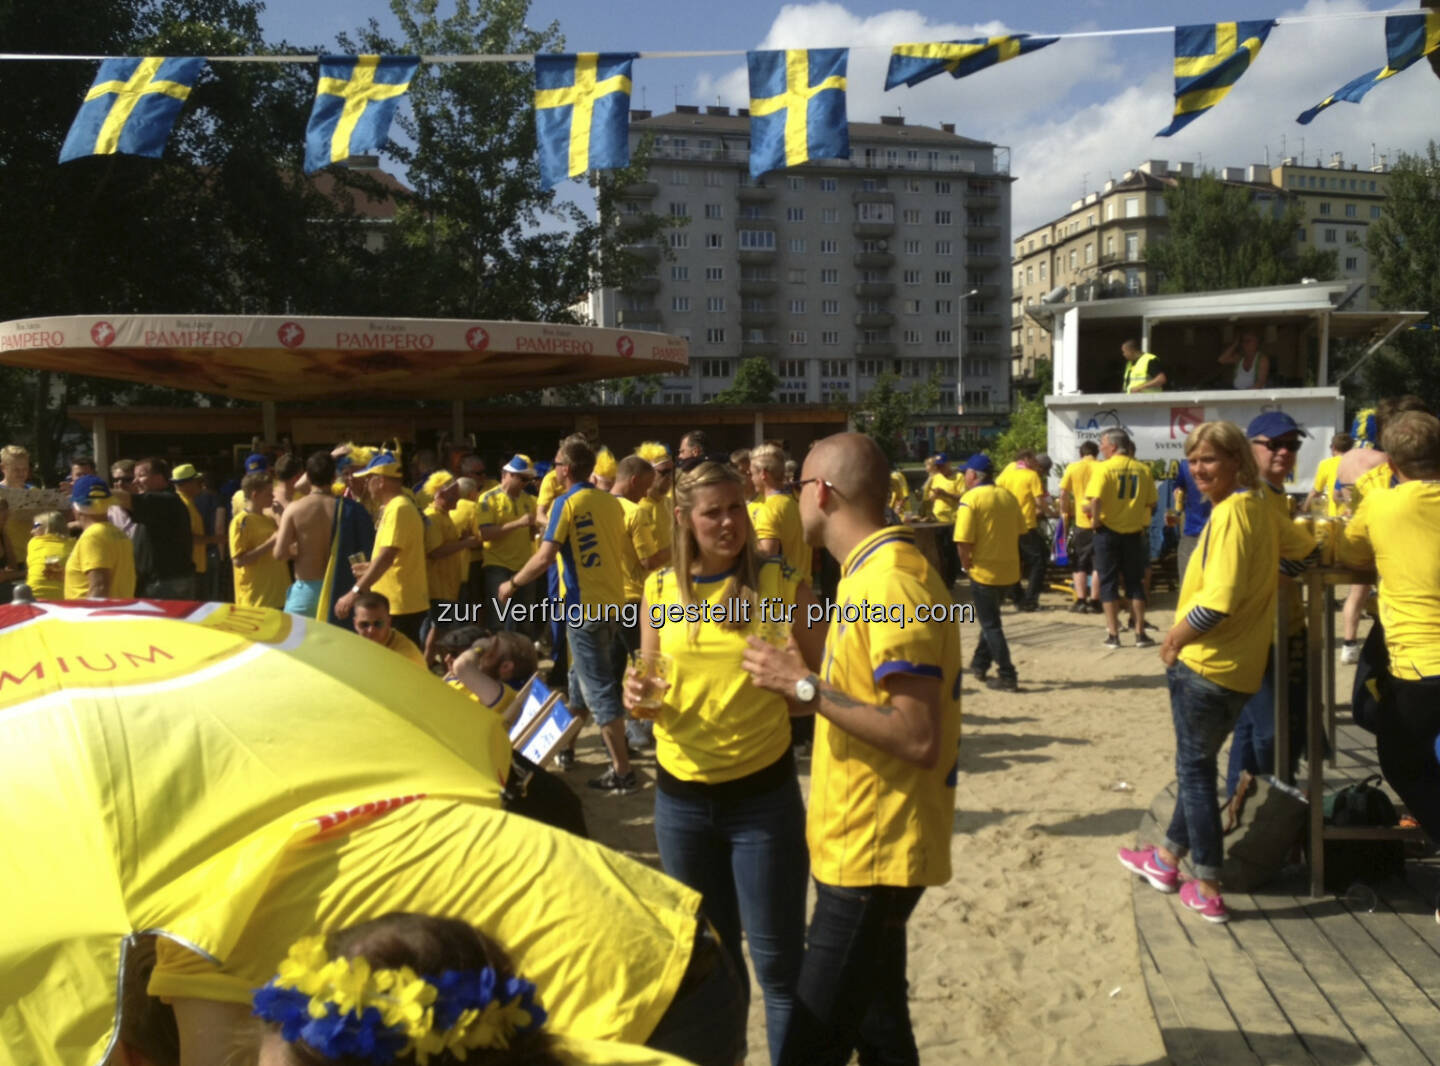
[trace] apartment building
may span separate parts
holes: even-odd
[[[909,125],[900,116],[850,125],[852,159],[819,161],[752,180],[748,175],[749,118],[746,109],[679,107],[671,114],[632,111],[632,152],[647,140],[651,159],[647,178],[622,190],[622,220],[656,214],[680,220],[657,244],[630,246],[655,268],[625,291],[598,292],[594,314],[598,324],[666,331],[690,340],[690,374],[664,378],[657,403],[706,404],[729,386],[741,361],[758,356],[768,359],[780,378],[778,401],[797,404],[857,402],[885,372],[915,384],[938,372],[942,395],[930,423],[977,427],[996,423],[1010,407],[1009,176],[1006,150],[958,135],[950,123],[937,128]]]
[[[1051,359],[1051,333],[1022,312],[1061,286],[1065,302],[1154,294],[1159,281],[1146,263],[1145,251],[1149,243],[1169,232],[1164,193],[1179,181],[1197,176],[1193,163],[1150,160],[1074,202],[1064,215],[1020,235],[1013,242],[1012,272],[1011,351],[1015,379],[1033,380],[1036,361]],[[1352,311],[1369,309],[1379,290],[1369,283],[1364,228],[1380,216],[1388,180],[1384,159],[1365,173],[1352,165],[1347,171],[1338,153],[1327,166],[1303,166],[1288,158],[1278,166],[1225,167],[1215,173],[1225,183],[1247,187],[1258,209],[1280,210],[1284,201],[1298,202],[1305,214],[1295,240],[1337,253],[1338,277],[1364,283],[1348,306]]]

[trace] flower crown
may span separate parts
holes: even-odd
[[[286,1042],[301,1041],[328,1058],[350,1057],[383,1066],[410,1055],[422,1066],[431,1056],[453,1051],[462,1061],[470,1049],[507,1048],[514,1036],[540,1029],[548,1015],[534,1000],[535,985],[516,976],[502,980],[491,966],[475,971],[446,971],[436,976],[421,976],[410,968],[374,969],[364,957],[330,959],[320,936],[297,940],[271,981],[253,994],[254,1015],[278,1025]]]

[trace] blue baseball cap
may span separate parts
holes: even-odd
[[[536,473],[536,466],[530,461],[529,457],[521,453],[517,453],[502,467],[503,471],[525,476],[533,477]]]
[[[1273,439],[1293,433],[1306,437],[1310,436],[1300,424],[1295,421],[1291,415],[1282,411],[1269,411],[1261,414],[1252,420],[1246,430],[1247,437],[1253,440],[1258,437]]]
[[[936,463],[942,465],[948,463],[948,453],[940,452],[933,457]]]
[[[70,497],[71,503],[83,506],[89,506],[103,504],[107,505],[112,497],[111,490],[104,480],[94,475],[87,475],[78,479],[73,483]]]
[[[244,470],[246,474],[255,473],[259,473],[268,471],[270,465],[268,457],[261,453],[252,453],[244,459]]]
[[[990,474],[993,470],[993,465],[989,456],[982,453],[977,453],[969,457],[963,469],[967,471],[972,470],[984,474]]]
[[[379,451],[362,469],[357,472],[356,476],[368,476],[378,474],[382,476],[400,478],[404,476],[398,457],[389,451]]]

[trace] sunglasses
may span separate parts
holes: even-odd
[[[1301,441],[1296,438],[1284,438],[1276,440],[1268,440],[1260,442],[1272,453],[1278,452],[1282,450],[1297,453],[1301,447]]]
[[[840,493],[834,484],[825,479],[817,477],[813,477],[797,481],[796,486],[797,492],[803,489],[806,485],[813,483],[819,483],[824,485],[833,492]]]

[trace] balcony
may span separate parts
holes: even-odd
[[[887,358],[896,356],[897,344],[892,341],[869,342],[861,341],[856,344],[855,355],[861,358]]]
[[[617,313],[617,325],[625,328],[648,329],[659,329],[662,319],[659,309],[651,308],[649,309],[620,309]]]
[[[778,312],[773,308],[755,308],[751,309],[741,308],[739,320],[742,327],[764,327],[774,325],[778,318]]]
[[[999,224],[987,222],[979,224],[969,224],[966,228],[966,236],[977,239],[988,239],[1001,237],[1002,228]]]
[[[1001,326],[1002,322],[1002,315],[998,312],[969,312],[964,317],[965,326],[970,327]]]
[[[877,298],[888,298],[893,296],[895,289],[895,283],[887,281],[862,281],[855,284],[854,289],[855,295],[860,299]]]
[[[773,215],[742,215],[736,218],[736,229],[749,229],[773,231],[777,229],[777,221]]]
[[[776,294],[778,290],[778,280],[773,276],[748,277],[742,276],[738,284],[738,290],[741,296],[768,296]]]
[[[991,251],[975,252],[967,251],[965,258],[967,265],[972,267],[985,266],[997,266],[1002,264],[1002,255],[997,251]]]
[[[969,207],[977,209],[999,209],[1002,204],[1002,198],[998,191],[990,187],[979,187],[971,185],[966,187],[965,194],[965,204]]]
[[[884,221],[868,220],[855,222],[852,227],[852,232],[855,237],[865,239],[872,238],[887,237],[894,233],[895,225],[893,221]]]
[[[963,347],[964,356],[984,357],[989,356],[1004,357],[1006,346],[1001,342],[994,342],[966,342]]]
[[[636,243],[623,246],[625,253],[639,257],[650,263],[657,263],[661,256],[661,248],[657,243]]]
[[[618,226],[622,233],[642,228],[652,222],[655,216],[644,212],[637,213],[622,213],[618,220]]]
[[[780,350],[780,342],[773,340],[742,340],[740,346],[740,358],[748,358],[757,357],[772,358],[778,355]]]
[[[651,199],[659,195],[660,187],[658,182],[652,181],[636,181],[621,187],[618,193],[618,198],[622,200],[640,200]]]
[[[657,275],[647,275],[632,279],[629,283],[624,286],[622,291],[627,293],[652,294],[658,292],[661,286],[661,278]]]
[[[1001,287],[998,283],[990,282],[983,283],[971,283],[971,287],[978,290],[977,294],[981,299],[988,298],[994,299],[1001,297]],[[1022,300],[1018,293],[1012,295],[1012,300]]]
[[[742,265],[766,265],[774,263],[777,253],[776,248],[740,248],[737,253],[737,258]]]
[[[874,189],[876,190],[857,190],[852,192],[852,204],[857,205],[864,203],[876,203],[895,204],[895,193],[890,190]]]
[[[894,325],[895,315],[889,311],[873,311],[871,312],[862,312],[855,315],[854,322],[857,328],[866,329],[877,329],[888,328]]]
[[[742,203],[752,203],[773,202],[778,192],[774,187],[758,185],[742,185],[737,188],[737,199]]]
[[[863,251],[855,254],[852,261],[856,267],[862,269],[887,269],[893,267],[895,255],[887,251]]]

